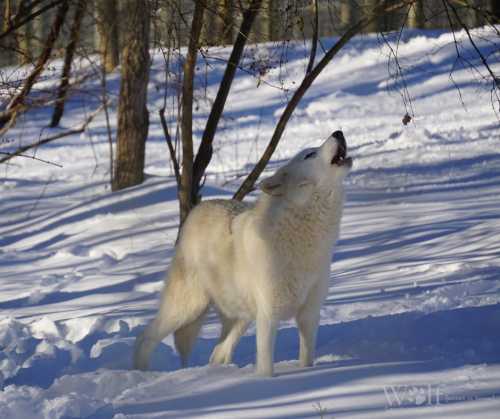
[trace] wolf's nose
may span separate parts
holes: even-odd
[[[339,130],[338,130],[334,132],[333,132],[331,136],[336,139],[338,145],[340,150],[340,154],[344,157],[345,157],[347,149],[346,141],[343,132]]]

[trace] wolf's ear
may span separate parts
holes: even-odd
[[[258,188],[260,189],[265,193],[272,196],[280,196],[284,195],[285,183],[287,177],[287,173],[278,171],[274,175],[270,177],[265,179],[259,183]]]

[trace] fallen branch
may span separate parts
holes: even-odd
[[[80,127],[71,129],[45,138],[35,143],[30,144],[19,148],[12,153],[5,153],[9,154],[0,159],[0,163],[4,163],[14,157],[20,156],[26,151],[40,146],[48,143],[71,135],[78,134],[84,132],[87,127],[90,123],[95,117],[104,107],[104,104],[96,110],[87,117]],[[26,155],[21,157],[27,157]]]

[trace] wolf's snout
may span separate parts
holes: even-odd
[[[339,131],[335,131],[332,135],[332,137],[336,139],[338,146],[338,150],[337,155],[342,158],[345,158],[347,150],[347,146],[345,138],[342,131],[338,130]]]
[[[349,157],[347,157],[347,146],[346,141],[344,135],[342,131],[339,130],[334,132],[331,136],[335,139],[337,143],[337,147],[336,154],[332,157],[331,164],[335,164],[341,166],[347,165],[348,167],[352,167],[352,159]]]

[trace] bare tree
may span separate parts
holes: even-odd
[[[148,0],[124,0],[125,23],[128,30],[125,35],[124,46],[122,51],[121,74],[121,81],[118,108],[117,147],[115,171],[112,187],[114,191],[142,183],[144,178],[145,143],[147,138],[149,123],[149,114],[147,108],[147,88],[149,76],[150,60],[149,49],[150,12]]]
[[[222,79],[220,83],[218,92],[210,112],[196,157],[193,168],[192,187],[190,199],[192,206],[200,201],[199,193],[202,178],[211,159],[213,154],[213,143],[218,124],[222,115],[228,95],[249,34],[252,28],[253,23],[261,7],[261,0],[252,0],[244,14],[242,23],[235,42]]]

